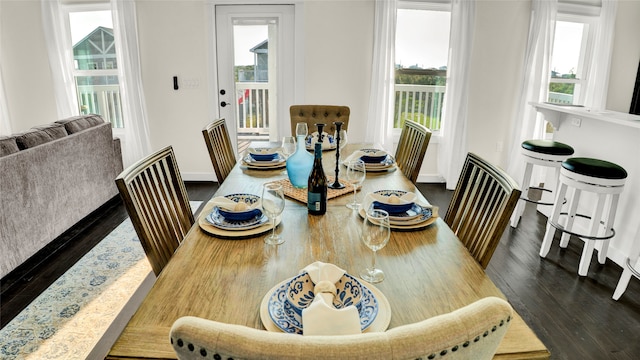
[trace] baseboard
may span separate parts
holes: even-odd
[[[105,333],[100,339],[87,357],[87,359],[105,359],[114,344],[128,323],[143,301],[155,282],[156,276],[151,270],[113,321]]]
[[[417,182],[422,183],[443,183],[446,181],[445,180],[441,175],[437,174],[419,174],[417,180]]]

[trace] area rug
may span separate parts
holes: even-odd
[[[130,220],[126,220],[107,236],[73,266],[0,331],[0,358],[8,360],[19,359],[86,359],[143,281],[152,271]],[[191,207],[195,211],[202,202],[191,202]]]

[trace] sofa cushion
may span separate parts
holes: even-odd
[[[56,123],[50,123],[52,124],[43,125],[34,127],[33,129],[39,130],[43,131],[49,135],[52,139],[53,140],[61,138],[67,136],[68,134],[64,126],[64,125]]]
[[[85,115],[72,117],[65,119],[56,121],[56,123],[64,125],[65,128],[69,135],[100,124],[105,122],[101,116],[91,114],[93,115]]]
[[[0,136],[0,157],[8,155],[14,153],[19,152],[20,150],[16,142],[16,137],[14,136]]]
[[[31,129],[27,131],[16,135],[16,142],[20,150],[28,149],[54,140],[45,130]]]

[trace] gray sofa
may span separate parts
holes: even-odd
[[[22,133],[0,138],[0,278],[5,276],[79,221],[119,194],[113,179],[123,170],[120,140],[113,137],[110,123],[105,122],[99,115],[86,115],[70,118],[34,128]]]

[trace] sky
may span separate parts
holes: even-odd
[[[400,64],[404,67],[415,65],[422,68],[439,68],[447,65],[447,56],[448,52],[450,12],[399,9],[397,13],[396,42],[396,63]]]
[[[72,45],[74,45],[81,40],[98,26],[101,26],[109,28],[113,28],[112,21],[111,12],[107,10],[108,11],[96,11],[76,13],[70,13],[70,25],[71,29]]]
[[[255,46],[268,38],[268,25],[234,25],[234,32],[235,50],[234,48],[235,65],[253,65],[254,61],[254,56],[249,50]]]

